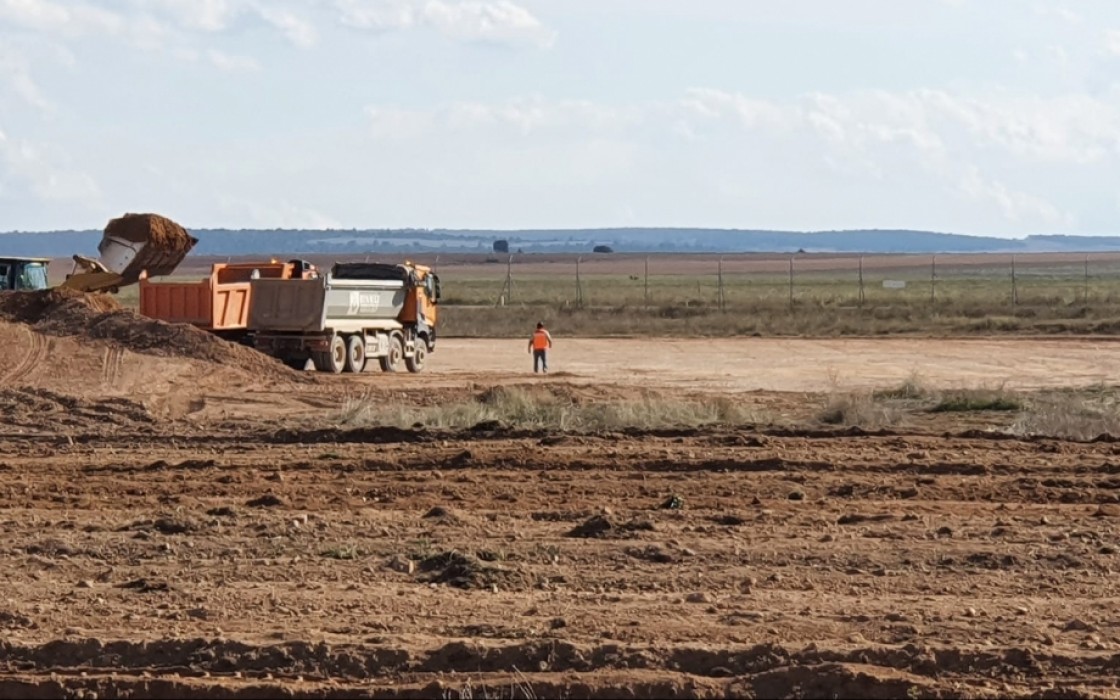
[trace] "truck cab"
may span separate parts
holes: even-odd
[[[2,257],[0,261],[0,291],[31,290],[42,290],[48,288],[48,277],[47,272],[50,258]]]

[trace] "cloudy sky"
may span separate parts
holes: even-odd
[[[126,211],[158,211],[190,227],[345,227],[558,228],[616,226],[692,226],[807,230],[866,227],[901,227],[1011,236],[1039,233],[1120,233],[1120,2],[1113,0],[86,0],[0,0],[0,231],[98,227]]]

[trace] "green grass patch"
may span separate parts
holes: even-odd
[[[965,390],[945,393],[940,399],[930,410],[935,413],[956,412],[978,412],[982,411],[1003,412],[1018,411],[1024,408],[1023,400],[1002,391],[995,392],[983,390]]]

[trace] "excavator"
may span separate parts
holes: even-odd
[[[85,292],[117,292],[122,287],[136,284],[141,278],[170,275],[199,241],[179,225],[167,218],[154,214],[126,214],[110,221],[98,246],[99,258],[73,255],[74,267],[63,282],[55,287]],[[18,257],[0,257],[0,291],[50,289],[47,272],[50,258]]]

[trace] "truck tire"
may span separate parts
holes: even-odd
[[[326,352],[318,352],[313,355],[314,362],[317,370],[325,372],[331,372],[337,374],[342,372],[345,367],[347,354],[346,349],[346,344],[341,336],[336,335],[331,339],[330,349]]]
[[[399,336],[395,335],[390,337],[388,354],[380,358],[381,369],[385,372],[396,372],[398,365],[403,357],[403,342]]]
[[[422,371],[425,365],[427,352],[427,344],[422,338],[416,340],[415,344],[414,355],[410,357],[405,357],[405,363],[409,372],[414,373],[418,373]]]
[[[365,340],[363,336],[359,334],[353,335],[346,339],[346,357],[345,368],[347,372],[358,373],[364,371],[366,363],[366,349]]]

